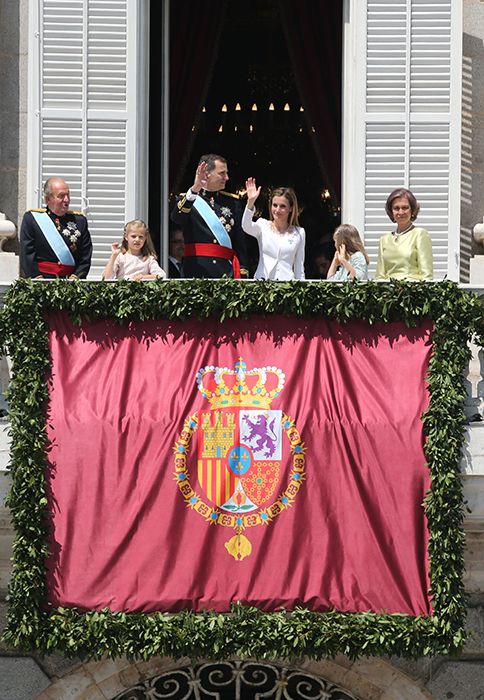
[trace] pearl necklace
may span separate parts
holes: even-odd
[[[398,231],[398,229],[392,232],[393,236],[396,238],[397,238],[405,234],[414,228],[414,224],[412,222],[407,228],[401,231]]]

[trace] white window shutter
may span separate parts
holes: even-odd
[[[87,216],[94,247],[90,278],[99,278],[110,253],[110,243],[121,239],[124,223],[131,218],[147,218],[147,90],[143,90],[147,72],[148,41],[141,34],[141,27],[145,28],[148,7],[146,1],[110,0],[40,0],[32,10],[31,31],[35,49],[30,65],[30,100],[33,105],[30,129],[32,159],[29,176],[29,198],[32,206],[42,204],[42,183],[52,175],[63,176],[71,187],[71,208],[83,211]]]
[[[343,220],[355,224],[364,234],[365,244],[375,269],[379,238],[392,228],[384,207],[387,196],[394,189],[402,186],[412,189],[421,205],[418,223],[429,230],[433,245],[435,279],[458,278],[460,147],[460,101],[462,46],[461,3],[453,0],[372,0],[347,0],[344,66],[344,144]],[[363,136],[353,136],[359,128]]]

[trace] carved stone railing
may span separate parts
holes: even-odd
[[[16,234],[16,228],[14,223],[8,220],[3,212],[0,212],[0,251],[3,252],[5,242],[11,238],[15,238]]]
[[[15,224],[7,219],[4,213],[0,212],[0,285],[6,285],[15,281],[19,276],[19,257],[13,252],[8,252],[3,249],[6,242],[16,237],[17,233]]]
[[[484,283],[484,220],[474,226],[472,235],[474,243],[475,254],[470,258],[470,280],[472,284],[480,284]]]
[[[484,419],[484,350],[473,344],[471,346],[472,358],[469,364],[469,371],[466,380],[468,394],[465,406],[465,412],[467,417],[470,422],[475,422]]]

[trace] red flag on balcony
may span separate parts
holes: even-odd
[[[269,611],[304,606],[314,611],[391,612],[430,615],[426,520],[422,503],[430,482],[424,454],[421,415],[428,405],[425,377],[430,350],[430,323],[410,330],[403,323],[368,325],[362,322],[337,323],[324,320],[274,317],[232,321],[144,321],[121,327],[108,320],[75,327],[61,314],[49,318],[52,359],[48,428],[50,440],[48,477],[52,523],[47,575],[49,602],[56,606],[135,611],[228,610],[234,600]]]

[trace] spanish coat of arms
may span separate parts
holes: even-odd
[[[225,544],[228,553],[239,561],[252,553],[252,544],[244,533],[249,527],[268,525],[287,508],[291,507],[305,477],[305,448],[293,420],[281,410],[270,408],[272,400],[280,394],[285,382],[285,376],[281,369],[271,366],[249,370],[241,357],[233,368],[206,366],[197,371],[196,379],[199,390],[211,406],[185,419],[183,428],[175,445],[175,478],[187,506],[198,513],[209,524],[231,528],[235,533]],[[290,449],[291,464],[285,485],[280,485],[282,481],[283,456]],[[195,448],[191,444],[194,433],[198,436],[196,461],[194,456]],[[194,468],[190,469],[188,462],[193,463]]]

